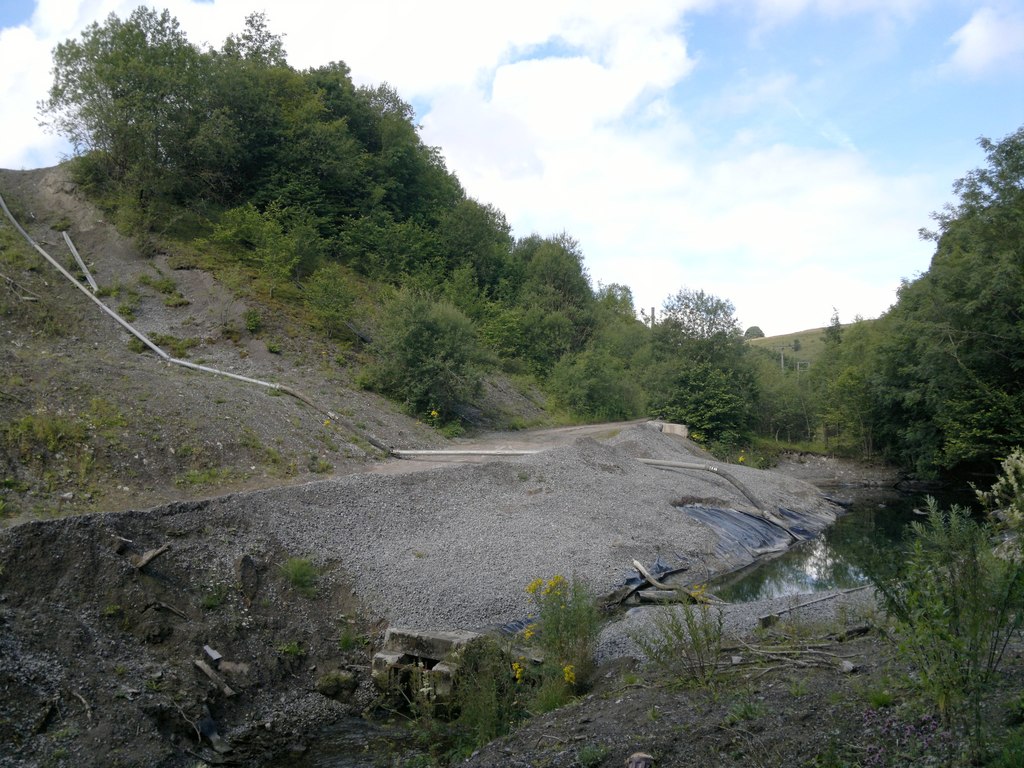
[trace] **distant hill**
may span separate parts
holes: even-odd
[[[824,327],[819,327],[788,334],[751,339],[747,341],[752,347],[784,355],[788,360],[792,354],[792,359],[814,363],[819,359],[824,349]]]

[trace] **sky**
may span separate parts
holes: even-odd
[[[438,147],[469,196],[503,210],[516,237],[568,233],[579,241],[593,286],[619,284],[631,288],[637,309],[657,307],[682,288],[701,290],[732,302],[742,328],[756,325],[770,336],[827,325],[835,311],[842,322],[877,317],[895,302],[897,286],[927,270],[935,245],[917,234],[932,224],[931,213],[954,201],[953,181],[986,162],[977,138],[1000,140],[1024,125],[1024,0],[520,0],[510,3],[452,0],[337,0],[167,0],[149,5],[170,11],[196,45],[219,47],[228,35],[242,31],[248,13],[263,12],[297,70],[344,60],[358,85],[390,84],[414,107],[424,143]],[[69,154],[69,145],[40,127],[36,104],[48,95],[54,46],[113,13],[124,19],[141,3],[112,0],[0,0],[0,167],[19,169],[52,166]]]

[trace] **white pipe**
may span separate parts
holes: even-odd
[[[38,252],[53,266],[92,301],[130,333],[141,341],[163,359],[170,359],[169,355],[124,320],[114,311],[107,306],[69,273],[65,268],[36,243],[34,239],[26,232],[13,216],[1,194],[0,197],[0,205],[7,217],[18,231],[34,249]]]
[[[73,243],[67,231],[62,232],[64,239],[77,263],[82,271],[93,292],[98,293],[98,286]]]

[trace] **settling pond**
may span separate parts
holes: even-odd
[[[926,498],[925,494],[897,494],[893,492],[858,491],[846,513],[816,538],[796,544],[778,556],[763,559],[737,572],[710,580],[708,590],[726,602],[747,602],[828,590],[854,588],[868,583],[867,572],[898,562],[901,556],[904,537],[911,521],[925,521]],[[943,508],[955,503],[966,505],[970,500],[963,497],[936,496]]]

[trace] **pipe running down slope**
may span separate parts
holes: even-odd
[[[249,377],[172,357],[103,302],[36,242],[14,217],[2,195],[0,195],[0,208],[14,227],[29,244],[54,268],[110,317],[157,355],[166,363],[220,376],[278,391],[288,395],[312,407],[333,421],[343,424],[348,431],[359,435],[376,448],[388,454],[391,449],[372,436],[362,432],[330,410],[317,405],[308,397],[288,386]],[[81,260],[76,250],[65,233],[65,238],[77,259]],[[96,286],[87,270],[85,271],[91,285]]]

